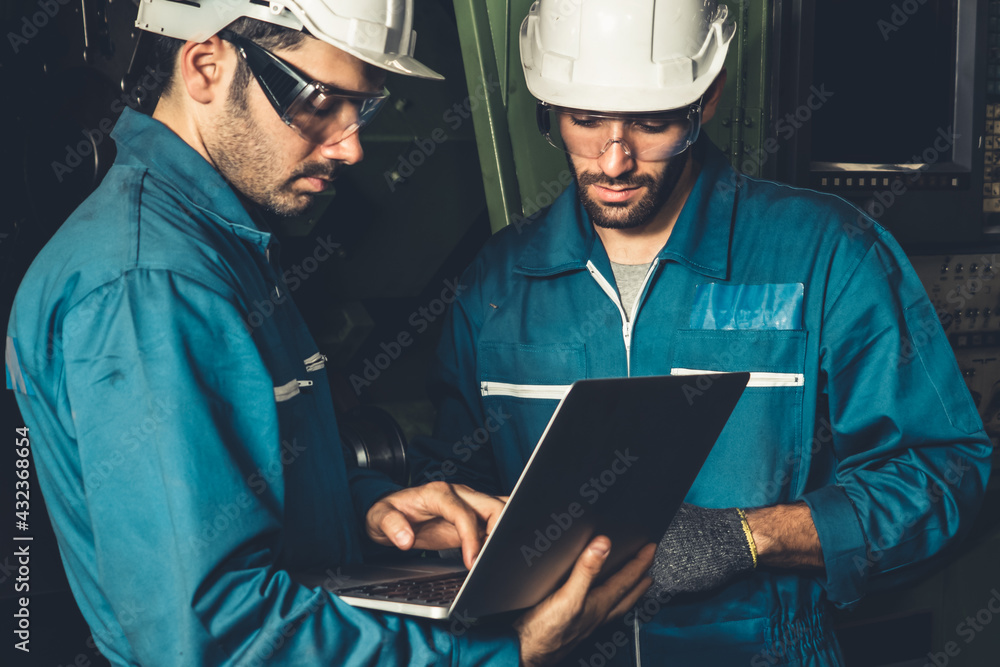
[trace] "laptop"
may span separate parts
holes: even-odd
[[[364,565],[340,567],[336,573],[298,575],[295,579],[308,586],[324,586],[349,605],[433,619],[446,619],[454,615],[470,618],[531,607],[561,586],[585,545],[598,534],[608,535],[613,545],[601,575],[613,574],[645,544],[659,541],[691,486],[748,382],[748,372],[683,376],[660,376],[580,380],[573,384],[558,405],[471,570],[433,558],[416,559],[413,565]]]

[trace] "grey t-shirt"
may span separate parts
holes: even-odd
[[[621,301],[622,307],[625,312],[626,319],[630,318],[632,310],[651,263],[635,265],[619,264],[611,261],[612,269],[615,277]]]

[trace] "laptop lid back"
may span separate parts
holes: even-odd
[[[575,383],[558,407],[450,611],[474,617],[533,606],[557,588],[588,541],[599,533],[610,537],[613,546],[603,571],[611,574],[645,544],[659,541],[683,500],[747,384],[749,373],[730,373],[699,376],[662,376],[582,380]]]

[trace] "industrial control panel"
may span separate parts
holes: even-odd
[[[991,0],[988,9],[987,68],[986,93],[987,107],[985,131],[983,137],[986,151],[984,157],[983,210],[987,216],[986,227],[996,225],[1000,216],[1000,0]]]
[[[990,251],[967,252],[952,254],[910,254],[910,260],[918,274],[937,312],[961,370],[988,432],[996,445],[1000,440],[1000,248]]]
[[[984,136],[984,141],[986,149],[984,160],[983,210],[985,214],[1000,214],[1000,103],[989,103],[987,107],[987,121]]]

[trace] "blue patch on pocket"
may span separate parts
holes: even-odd
[[[802,314],[804,287],[802,283],[784,284],[738,285],[711,283],[697,286],[694,306],[690,320],[690,329],[715,330],[800,330],[802,326]]]
[[[6,387],[26,395],[31,396],[36,395],[32,387],[26,376],[23,373],[17,350],[17,340],[7,335],[6,339],[5,356],[5,365]]]

